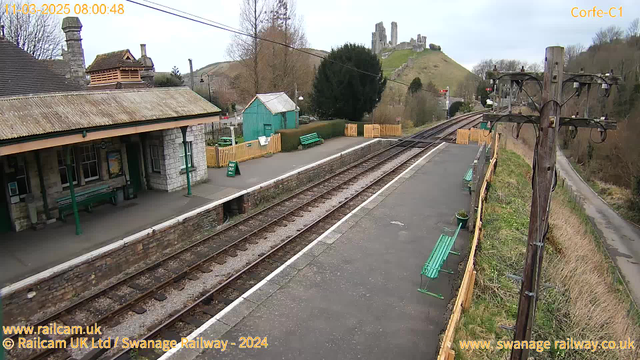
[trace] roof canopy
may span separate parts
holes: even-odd
[[[0,141],[40,135],[111,126],[136,126],[142,123],[155,120],[203,117],[219,113],[220,109],[210,103],[186,87],[176,87],[172,88],[101,91],[87,91],[8,97],[0,97]]]
[[[246,106],[245,111],[254,100],[258,98],[273,115],[280,113],[291,111],[295,111],[296,107],[295,103],[283,92],[276,93],[257,94],[251,102]]]
[[[104,70],[114,69],[123,67],[128,68],[144,68],[143,64],[135,59],[135,58],[128,49],[97,55],[95,59],[92,63],[86,70],[87,73]]]

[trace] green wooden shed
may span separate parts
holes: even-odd
[[[246,107],[243,113],[243,136],[245,141],[257,140],[261,136],[269,136],[279,130],[284,129],[291,129],[297,127],[296,105],[283,91],[277,93],[257,94]]]

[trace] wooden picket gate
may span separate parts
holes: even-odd
[[[273,154],[281,152],[281,134],[273,134],[269,142],[266,146],[261,146],[258,140],[251,141],[232,146],[222,148],[213,146],[208,146],[206,150],[207,152],[207,167],[224,167],[228,165],[229,161],[236,161],[240,162],[255,158],[258,158],[270,153]]]
[[[469,143],[469,130],[463,129],[459,129],[457,130],[456,139],[456,143],[459,144],[465,144],[465,145]]]
[[[368,125],[364,125],[364,137],[367,138],[378,138],[381,136],[380,132],[381,132],[379,124],[366,124]]]
[[[357,124],[345,124],[345,136],[350,137],[357,137]]]

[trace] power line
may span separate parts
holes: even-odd
[[[288,44],[265,38],[244,32],[240,30],[224,24],[208,19],[183,11],[150,1],[146,0],[141,0],[156,5],[154,6],[131,0],[125,0],[128,2],[167,14],[204,25],[236,34],[253,38],[263,41],[282,46],[305,54],[311,56],[316,57],[355,71],[364,74],[379,78],[380,75],[359,69],[354,67],[305,50],[297,48]],[[404,86],[409,87],[409,84],[387,78],[387,81],[399,84]],[[163,9],[155,6],[160,6],[171,10]],[[423,91],[427,91],[426,89],[422,89]]]

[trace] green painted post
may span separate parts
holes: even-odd
[[[76,229],[76,235],[81,235],[82,231],[80,225],[78,210],[75,195],[73,180],[73,174],[71,160],[71,152],[73,151],[71,146],[68,146],[66,150],[66,162],[67,176],[69,184],[70,195],[71,199],[74,216]]]
[[[188,126],[184,126],[186,127],[181,127],[181,129],[183,137],[183,142],[185,158],[185,165],[187,184],[187,196],[192,196],[190,177],[189,158],[188,160],[187,142],[186,135],[188,128]]]

